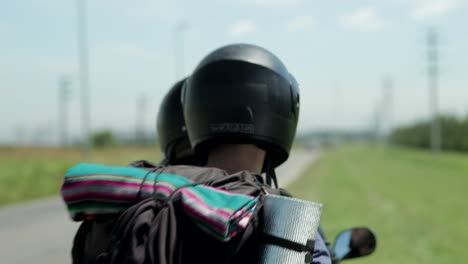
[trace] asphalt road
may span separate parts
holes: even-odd
[[[60,198],[55,197],[7,208],[0,210],[0,263],[5,264],[24,264],[37,263],[58,264],[71,263],[70,252],[73,237],[79,224],[71,221],[67,214],[64,204]],[[288,161],[277,169],[277,177],[280,186],[285,186],[301,175],[306,166],[318,158],[318,153],[313,151],[294,151]]]

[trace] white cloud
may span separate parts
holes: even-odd
[[[246,4],[252,4],[260,7],[267,8],[285,8],[296,7],[301,5],[307,1],[304,0],[243,0],[242,2]],[[241,2],[238,0],[236,0],[236,2]]]
[[[234,37],[247,35],[253,33],[257,31],[257,27],[255,23],[251,20],[247,19],[243,19],[236,22],[230,26],[228,31],[229,35],[234,36]]]
[[[452,11],[462,6],[466,2],[463,0],[414,0],[415,7],[413,11],[412,16],[417,19],[423,19],[435,17],[440,17],[444,16],[448,14]]]
[[[286,30],[291,32],[295,32],[309,29],[313,27],[315,23],[313,17],[309,16],[298,16],[293,18],[286,23]]]
[[[346,15],[341,18],[341,23],[346,27],[357,30],[362,31],[370,32],[377,31],[381,30],[385,25],[385,23],[382,18],[380,18],[375,9],[371,7],[363,7],[356,10],[350,14]]]

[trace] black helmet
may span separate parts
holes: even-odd
[[[186,130],[181,102],[181,91],[186,78],[173,85],[161,102],[157,118],[157,128],[161,151],[165,154],[165,160],[163,163],[172,165],[179,164],[194,164],[194,154],[190,144]]]
[[[287,160],[295,136],[299,113],[299,91],[296,81],[292,78],[285,66],[274,54],[263,48],[254,45],[244,44],[236,44],[222,47],[212,52],[204,58],[187,81],[182,95],[184,114],[188,132],[192,146],[197,154],[205,154],[212,145],[219,143],[248,143],[255,144],[266,151],[270,166],[274,168]]]

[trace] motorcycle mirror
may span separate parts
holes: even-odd
[[[364,227],[359,227],[346,230],[339,233],[335,241],[333,248],[334,253],[335,257],[339,260],[351,259],[356,258],[367,256],[371,254],[375,251],[376,247],[376,237],[374,233],[368,228]]]

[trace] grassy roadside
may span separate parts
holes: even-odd
[[[468,155],[445,153],[435,157],[427,152],[398,148],[380,148],[361,145],[339,148],[326,152],[316,164],[305,173],[303,177],[291,185],[290,189],[297,197],[323,202],[325,206],[322,221],[330,239],[333,239],[338,232],[351,226],[368,226],[375,230],[378,236],[378,251],[371,257],[361,259],[358,263],[453,263],[468,258],[468,253],[463,247],[468,244],[468,228],[466,224],[468,213],[465,190],[468,185]]]
[[[80,149],[31,148],[0,148],[0,207],[9,204],[54,195],[58,195],[63,176],[69,168],[76,164],[85,161]],[[123,148],[102,149],[94,151],[92,158],[89,162],[111,165],[120,165],[124,166],[132,161],[140,159],[147,159],[153,161],[159,161],[161,156],[157,148],[121,147]]]

